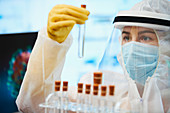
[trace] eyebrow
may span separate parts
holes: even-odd
[[[122,34],[125,33],[126,34],[130,34],[130,32],[124,31],[123,30]]]
[[[145,31],[141,31],[137,34],[149,33],[155,34],[155,32],[153,31],[147,30],[143,30]]]
[[[143,30],[145,31],[141,31],[137,34],[149,33],[151,33],[155,34],[155,32],[153,31],[147,30]],[[124,31],[123,30],[122,34],[126,33],[124,34],[130,34],[130,32]]]

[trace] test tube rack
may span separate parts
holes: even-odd
[[[121,111],[119,107],[119,106],[116,105],[114,96],[115,86],[113,85],[102,85],[102,73],[100,72],[96,72],[92,75],[94,75],[93,84],[88,84],[78,83],[77,86],[77,96],[76,101],[69,101],[68,92],[68,81],[63,81],[63,85],[61,85],[61,81],[55,81],[55,92],[48,95],[46,99],[45,103],[42,103],[38,106],[45,108],[45,112],[48,113],[48,111],[50,111],[58,113],[66,113],[69,111],[75,112],[78,113],[118,113]]]

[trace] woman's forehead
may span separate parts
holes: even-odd
[[[125,26],[123,29],[123,31],[128,31],[129,33],[132,29],[138,31],[142,31],[146,30],[151,31],[155,31],[152,29],[143,27],[135,26]]]

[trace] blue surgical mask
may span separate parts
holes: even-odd
[[[159,55],[159,50],[158,46],[155,46],[141,43],[132,41],[132,42],[127,43],[122,46],[122,53],[124,61],[125,66],[128,73],[131,78],[142,85],[144,85],[147,78],[152,76],[154,73],[158,63]]]

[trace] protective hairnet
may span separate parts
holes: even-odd
[[[170,4],[170,1],[166,0],[144,0],[140,2],[135,5],[135,6],[130,9],[130,10],[135,11],[146,11],[158,13],[170,15],[170,6],[169,8]]]
[[[140,2],[130,9],[130,10],[135,11],[147,11],[155,13],[165,14],[169,16],[169,21],[170,19],[170,1],[166,0],[144,0]],[[160,51],[161,53],[166,55],[170,57],[170,46],[169,48],[170,42],[170,27],[168,31],[160,31],[158,30],[157,32],[159,37],[160,49],[161,49]]]

